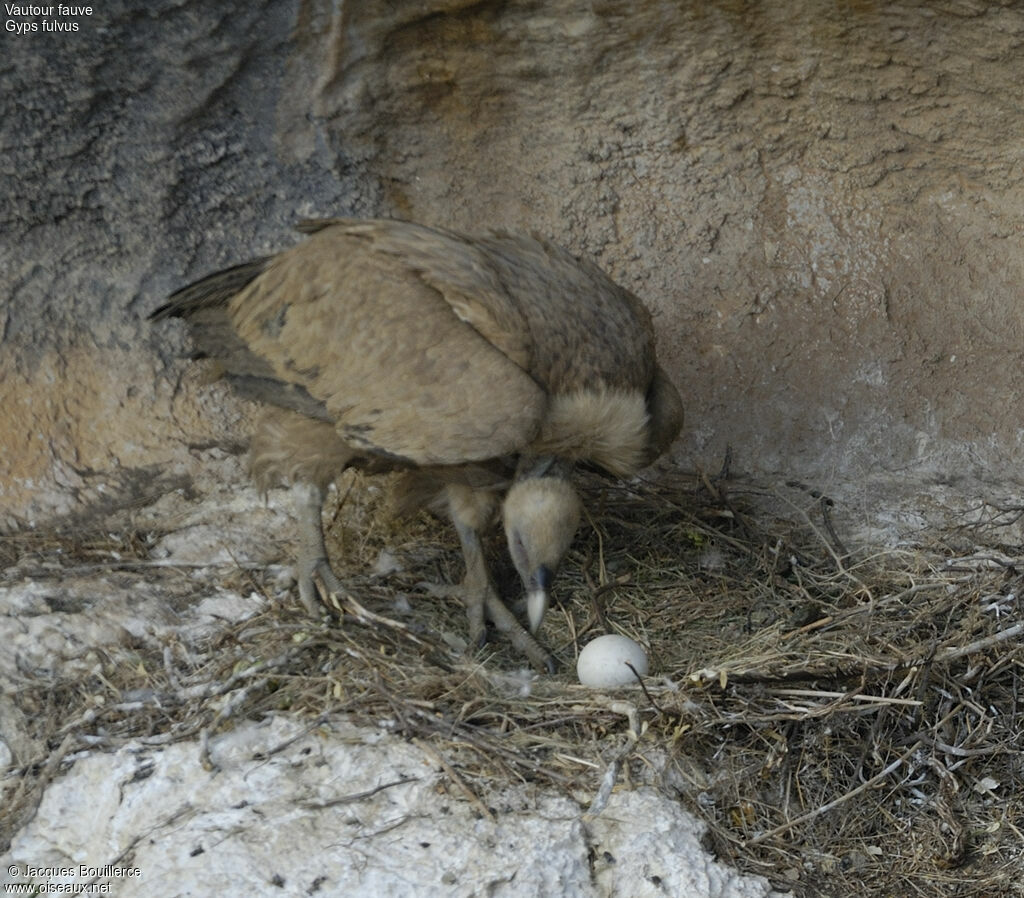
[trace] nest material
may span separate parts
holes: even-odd
[[[70,751],[137,738],[150,743],[213,735],[236,718],[286,710],[320,726],[337,713],[417,739],[479,813],[489,816],[488,792],[514,782],[537,782],[569,792],[594,814],[618,782],[655,779],[705,821],[716,853],[798,895],[1018,895],[1024,855],[1024,753],[1020,682],[1024,667],[1024,548],[999,543],[1004,518],[931,536],[930,544],[849,551],[841,538],[841,508],[800,485],[768,487],[678,473],[627,486],[587,483],[584,495],[590,516],[555,586],[562,603],[550,610],[541,635],[566,667],[562,676],[535,678],[500,639],[471,660],[459,651],[466,620],[458,601],[426,597],[419,580],[458,581],[458,549],[447,528],[425,515],[396,529],[374,491],[341,489],[333,530],[336,564],[351,588],[340,600],[344,622],[314,622],[280,602],[198,644],[108,653],[95,679],[27,685],[16,698],[52,751],[17,772],[6,841]],[[583,644],[604,632],[622,632],[649,647],[652,674],[640,688],[604,695],[576,685],[573,662]],[[63,559],[91,560],[105,539],[52,540]],[[124,566],[144,565],[149,538],[135,533],[116,542]],[[222,574],[219,585],[269,593],[261,572],[236,569]],[[0,548],[12,561],[47,549],[35,535],[31,547],[12,539]],[[386,549],[401,567],[383,576],[369,573]],[[515,592],[514,572],[498,565],[500,587]]]

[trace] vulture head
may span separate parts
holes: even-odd
[[[515,482],[506,495],[503,507],[504,527],[511,557],[526,591],[528,620],[531,632],[537,631],[544,617],[548,604],[551,581],[571,543],[580,522],[581,508],[579,497],[567,478],[556,473],[539,476],[528,476]]]

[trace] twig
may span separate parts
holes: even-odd
[[[610,627],[604,612],[603,606],[600,599],[602,595],[620,584],[616,581],[599,586],[595,585],[589,571],[588,567],[583,567],[582,572],[590,593],[591,606],[600,628],[605,633],[613,632]]]
[[[419,777],[404,776],[396,780],[382,784],[370,789],[321,801],[309,800],[299,801],[298,805],[304,808],[318,810],[361,801],[371,797],[385,790],[396,786],[419,781]]]
[[[285,750],[294,744],[302,740],[310,733],[317,729],[325,723],[327,719],[327,714],[321,714],[314,720],[289,738],[264,751],[256,752],[253,756],[254,760],[266,760],[275,755]]]
[[[701,481],[708,493],[714,501],[721,503],[723,500],[720,491],[715,487],[705,471],[701,468],[698,468]]]
[[[832,540],[835,547],[841,557],[848,557],[849,554],[837,533],[832,522],[830,510],[833,501],[822,495],[819,501],[821,512],[826,530]]]
[[[922,745],[922,741],[918,740],[907,751],[877,774],[864,782],[854,789],[838,798],[783,824],[744,842],[744,846],[753,846],[809,821],[830,811],[874,786],[886,778],[902,764],[910,758]]]
[[[661,707],[657,704],[648,690],[643,678],[639,673],[631,662],[625,661],[625,665],[631,670],[642,690],[645,696],[653,708],[657,711],[660,716],[664,716],[664,712]]]
[[[58,747],[47,756],[39,776],[33,783],[30,777],[24,774],[29,770],[29,765],[25,765],[22,769],[23,773],[13,795],[9,795],[6,804],[11,807],[15,807],[23,795],[29,792],[30,784],[32,792],[30,799],[23,811],[23,821],[27,821],[34,817],[43,798],[46,788],[56,775],[65,757],[70,753],[76,738],[75,734],[69,733],[63,739]]]
[[[600,815],[607,805],[621,769],[622,757],[632,746],[632,742],[611,761],[602,777],[600,785],[591,803],[583,816],[585,820],[592,819]]]
[[[967,749],[942,742],[927,734],[921,734],[919,738],[923,741],[942,752],[962,758],[980,757],[1012,751],[1017,751],[1002,744],[997,744],[979,749]]]
[[[963,646],[950,646],[936,651],[933,656],[933,661],[942,662],[955,660],[964,656],[980,652],[1000,643],[1024,633],[1024,621],[1015,625]]]
[[[639,721],[636,707],[628,702],[614,701],[608,706],[613,712],[625,714],[629,724],[626,742],[609,763],[595,796],[583,817],[584,822],[600,815],[608,803],[622,766],[622,762],[637,743],[639,738]]]
[[[344,596],[343,608],[363,623],[370,625],[381,625],[400,632],[407,638],[417,645],[423,646],[426,644],[413,634],[408,626],[400,622],[375,613],[366,608],[355,599],[351,594],[346,592]]]
[[[412,742],[440,766],[452,782],[457,786],[480,813],[492,823],[496,822],[493,814],[490,810],[468,785],[436,750],[423,740],[414,737]]]
[[[799,514],[810,529],[814,532],[831,556],[839,573],[849,577],[864,593],[870,600],[874,601],[873,594],[866,584],[846,568],[842,557],[830,541],[813,522],[805,510],[777,490],[773,490],[774,496]]]
[[[728,479],[730,475],[731,464],[732,460],[732,450],[731,445],[727,444],[725,451],[721,468],[718,474],[713,478],[716,482]]]
[[[823,691],[804,689],[793,689],[778,688],[767,690],[768,694],[798,698],[844,699],[852,701],[868,703],[888,704],[917,707],[923,706],[923,702],[912,699],[904,699],[885,696],[871,695],[860,693],[850,693],[830,691]]]

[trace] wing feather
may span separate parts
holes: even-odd
[[[492,261],[479,244],[453,232],[397,220],[328,219],[303,221],[298,228],[307,233],[322,233],[326,243],[347,243],[346,238],[356,239],[361,252],[385,255],[396,265],[416,274],[422,282],[434,288],[450,307],[453,313],[524,370],[530,370],[532,361],[532,339],[520,308],[499,277]]]
[[[529,356],[529,347],[516,320],[514,306],[475,300],[455,287],[439,290],[414,262],[408,265],[351,229],[331,227],[313,235],[307,242],[278,256],[264,273],[230,301],[229,313],[237,332],[253,351],[267,360],[279,378],[303,386],[311,396],[324,402],[342,438],[357,448],[423,465],[461,464],[513,453],[531,441],[540,427],[548,398],[517,360]]]

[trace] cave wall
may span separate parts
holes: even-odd
[[[843,483],[878,471],[951,480],[969,475],[1010,484],[1022,464],[1024,209],[1024,10],[1014,3],[728,2],[583,2],[556,4],[428,0],[389,3],[261,2],[217,6],[188,2],[110,3],[77,20],[77,32],[5,32],[0,75],[0,166],[9,197],[0,207],[0,524],[7,527],[145,500],[197,476],[213,447],[240,448],[251,409],[189,367],[182,326],[144,320],[167,292],[212,269],[291,244],[299,217],[344,214],[406,217],[471,231],[494,227],[535,230],[593,258],[655,309],[663,358],[686,399],[688,423],[672,455],[679,464],[716,468],[729,446],[737,469]]]

